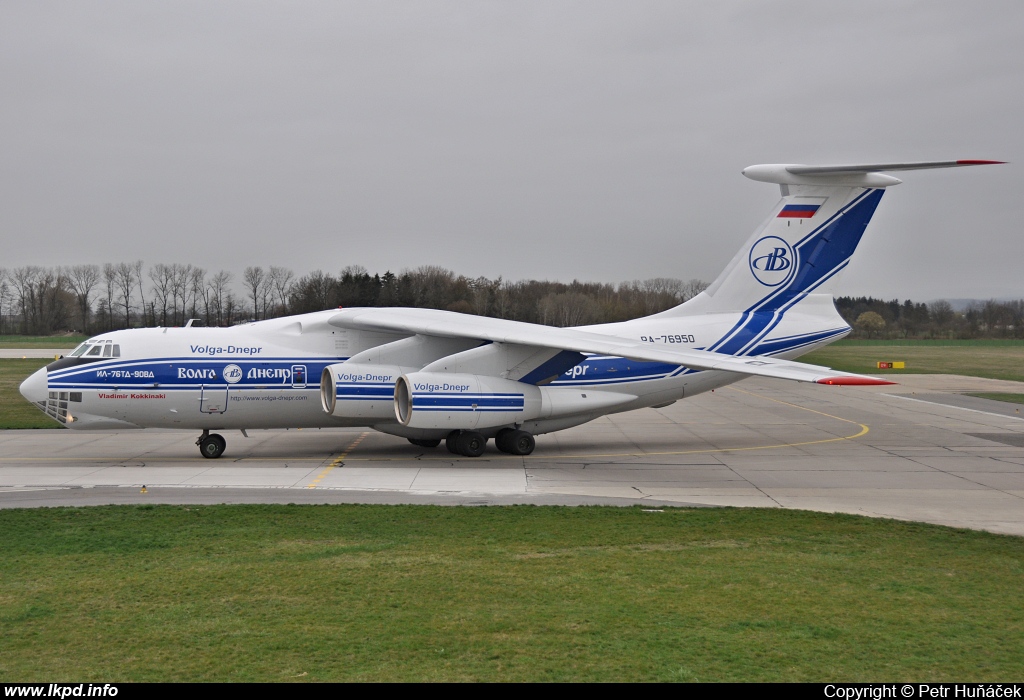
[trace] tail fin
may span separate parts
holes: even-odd
[[[887,187],[900,183],[900,179],[878,172],[885,170],[912,170],[998,163],[994,161],[970,160],[888,164],[815,166],[797,165],[760,165],[747,167],[742,173],[751,179],[780,184],[783,198],[711,286],[688,303],[664,313],[775,312],[786,310],[810,294],[832,294],[842,272],[848,264]]]

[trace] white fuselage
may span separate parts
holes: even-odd
[[[320,385],[323,370],[374,348],[401,341],[403,335],[339,328],[327,322],[338,311],[326,311],[223,328],[149,328],[109,332],[88,341],[114,343],[119,349],[119,357],[69,357],[49,365],[24,383],[23,394],[72,429],[186,428],[203,430],[367,426],[403,436],[434,435],[431,431],[404,430],[396,415],[367,417],[328,415],[321,402]],[[628,400],[596,410],[588,408],[544,420],[533,420],[523,427],[537,434],[577,425],[604,414],[666,404],[737,381],[744,375],[720,371],[695,371],[676,365],[589,354],[544,385],[551,388],[624,394]],[[740,323],[742,314],[658,315],[627,322],[587,327],[580,330],[649,343],[705,350],[723,342]],[[844,336],[849,330],[827,299],[802,314],[799,307],[777,320],[763,337],[732,340],[740,354],[791,358]],[[828,316],[819,307],[827,302]],[[406,362],[407,369],[421,369]]]

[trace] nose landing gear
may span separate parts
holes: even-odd
[[[198,446],[203,457],[213,459],[219,458],[223,453],[226,447],[226,441],[220,434],[211,434],[208,430],[204,430],[201,436],[197,439],[196,444]]]

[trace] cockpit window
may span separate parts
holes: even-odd
[[[83,356],[87,357],[120,358],[120,345],[115,343],[111,340],[99,340],[93,339],[82,344],[69,354],[69,357],[78,357]]]

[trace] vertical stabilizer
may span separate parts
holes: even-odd
[[[882,171],[905,171],[998,164],[1002,161],[963,159],[959,160],[868,164],[826,165],[771,164],[750,166],[742,171],[747,178],[780,185],[783,198],[712,285],[703,293],[686,303],[663,313],[668,316],[720,312],[756,313],[760,312],[781,313],[810,294],[832,294],[842,271],[848,264],[887,187],[900,184],[901,180]]]
[[[847,266],[884,193],[881,188],[872,188],[784,185],[785,195],[711,286],[705,291],[702,312],[719,312],[772,311],[790,306],[811,293],[832,294],[843,269]]]

